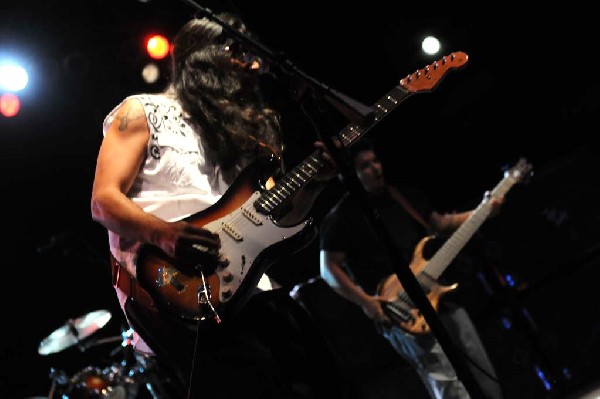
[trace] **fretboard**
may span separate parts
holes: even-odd
[[[312,154],[295,167],[282,178],[277,183],[273,188],[264,192],[256,201],[254,205],[258,211],[265,214],[269,214],[286,200],[292,196],[315,176],[324,165],[324,161],[321,154],[320,150],[315,150]],[[373,107],[375,115],[371,123],[365,126],[361,126],[353,123],[349,124],[338,133],[338,137],[345,148],[349,147],[357,141],[402,102],[412,94],[404,89],[400,86],[396,86],[376,102]]]

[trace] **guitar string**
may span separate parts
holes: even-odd
[[[283,179],[282,184],[286,185],[294,192],[301,188],[304,184],[315,176],[323,165],[321,157],[309,156],[306,161],[300,164],[298,168],[292,169],[292,171],[302,172],[308,176],[304,177],[301,173],[297,173],[297,177],[301,178],[301,184],[297,187],[292,186],[289,181],[294,182],[293,178],[287,179]],[[376,110],[375,122],[379,122],[383,118],[401,102],[404,98],[397,98],[393,95],[399,88],[395,87],[378,101],[374,106]],[[237,209],[234,214],[224,218],[216,230],[229,235],[222,225],[226,224],[240,231],[243,231],[242,227],[244,223],[249,223],[253,224],[253,222],[247,218],[241,210]],[[269,203],[269,201],[274,202],[276,207],[282,202],[276,194],[283,195],[285,201],[286,196],[285,189],[280,185],[276,185],[271,192],[265,192],[256,199],[248,211],[252,212],[256,203],[263,202]],[[356,140],[366,133],[368,129],[361,129],[359,126],[350,124],[339,133],[342,141],[349,145],[353,144]],[[234,237],[231,245],[227,239],[221,250],[225,254],[230,253],[230,247],[236,242]],[[209,299],[208,301],[215,314],[216,313]],[[313,165],[309,164],[312,159],[316,163]],[[305,164],[309,166],[308,171],[304,166]],[[406,93],[400,92],[406,98]],[[271,200],[276,197],[277,201]],[[248,201],[241,205],[244,206]],[[387,107],[382,104],[386,103]],[[240,276],[240,280],[244,279]]]
[[[416,276],[420,286],[425,290],[425,285],[422,281],[421,276],[425,275],[434,281],[444,271],[448,264],[441,263],[435,264],[436,259],[452,260],[456,256],[463,245],[455,245],[456,241],[461,238],[465,241],[469,239],[475,231],[487,218],[491,211],[491,205],[489,200],[484,200],[469,219],[459,227],[458,231],[454,234],[449,239],[427,264],[424,269],[431,267],[430,271],[434,273],[429,273],[424,270]],[[508,179],[513,175],[519,176],[518,169],[511,174],[507,173],[507,175],[493,190],[490,197],[496,197],[505,195],[508,191],[519,179]],[[408,305],[409,309],[401,309],[395,308],[410,315],[410,306],[414,308],[414,304],[404,289],[397,297]],[[469,233],[463,233],[470,227],[473,231]],[[482,216],[481,210],[488,211]],[[475,229],[470,225],[476,225]],[[452,254],[453,250],[456,253]]]

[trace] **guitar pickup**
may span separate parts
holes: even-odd
[[[232,238],[236,241],[241,241],[243,240],[243,236],[232,226],[231,225],[224,222],[222,224],[222,229]]]
[[[255,225],[262,225],[262,221],[258,216],[253,210],[246,207],[241,207],[241,211],[243,215]]]
[[[386,303],[384,309],[388,311],[388,315],[393,319],[397,321],[406,322],[407,322],[414,319],[410,313],[402,309],[398,306],[393,303]]]

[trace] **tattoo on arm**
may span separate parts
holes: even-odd
[[[119,121],[119,130],[124,131],[128,128],[128,124],[132,121],[145,117],[144,113],[137,110],[132,110],[131,106],[126,106],[117,118]]]

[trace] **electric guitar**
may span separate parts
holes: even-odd
[[[457,287],[457,283],[447,286],[440,285],[437,280],[442,273],[449,265],[472,236],[488,217],[491,211],[491,199],[503,197],[513,185],[521,181],[531,173],[532,167],[522,157],[515,166],[505,172],[504,177],[491,192],[487,192],[482,201],[463,224],[451,235],[429,260],[424,258],[423,251],[426,245],[436,237],[430,236],[421,239],[415,248],[411,262],[409,266],[434,309],[437,311],[440,298]],[[384,303],[384,312],[398,325],[406,331],[415,334],[425,334],[430,332],[430,328],[420,311],[413,303],[402,286],[396,274],[392,274],[380,283],[377,290],[379,296],[388,301]]]
[[[311,180],[324,165],[321,153],[317,150],[279,180],[274,187],[266,191],[264,183],[265,170],[274,167],[263,162],[256,162],[245,168],[221,198],[212,206],[185,219],[194,225],[203,227],[219,234],[221,242],[220,260],[214,270],[208,270],[190,260],[170,257],[157,247],[149,245],[142,246],[138,252],[137,277],[140,284],[150,295],[159,307],[166,309],[181,318],[193,320],[222,320],[224,316],[234,313],[246,303],[266,270],[280,257],[291,253],[308,245],[316,236],[317,232],[310,218],[294,226],[280,226],[273,216],[274,211],[283,203]],[[338,133],[339,140],[345,146],[350,146],[412,94],[430,91],[434,89],[448,71],[464,66],[469,58],[464,52],[454,52],[400,80],[400,83],[374,104],[374,119],[364,127],[351,123]]]

